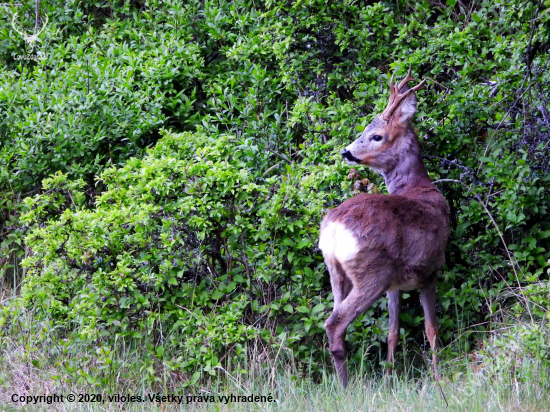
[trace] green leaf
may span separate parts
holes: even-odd
[[[310,245],[311,243],[309,239],[302,239],[297,245],[296,247],[299,249],[301,249],[305,247]]]
[[[312,314],[313,312],[314,314],[325,309],[326,307],[327,306],[323,303],[319,303],[321,304],[317,304],[312,310]]]
[[[218,290],[215,290],[210,296],[211,299],[214,300],[219,300],[222,296],[226,295]]]

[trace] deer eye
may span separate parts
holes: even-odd
[[[373,135],[371,139],[375,141],[380,141],[382,140],[382,136],[378,135]]]

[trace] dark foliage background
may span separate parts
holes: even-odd
[[[322,211],[353,195],[354,182],[338,154],[386,104],[389,76],[403,76],[410,64],[417,79],[430,79],[420,94],[416,125],[429,172],[450,203],[453,232],[438,290],[438,314],[445,357],[465,354],[502,308],[512,308],[518,316],[543,317],[549,305],[548,268],[550,256],[549,188],[549,91],[550,1],[427,1],[361,2],[357,1],[215,1],[49,2],[40,4],[40,19],[50,18],[34,50],[25,50],[26,43],[11,25],[11,16],[17,10],[19,28],[31,32],[36,24],[34,2],[2,10],[7,17],[0,22],[0,196],[2,293],[19,296],[4,307],[0,323],[5,334],[20,330],[19,313],[28,312],[62,338],[84,341],[105,349],[82,357],[80,365],[61,365],[73,374],[101,356],[121,337],[142,341],[154,359],[142,368],[154,381],[156,363],[187,373],[191,384],[215,366],[245,365],[252,343],[267,354],[284,346],[312,374],[328,361],[323,326],[332,304],[328,276],[316,243]],[[351,326],[347,339],[357,361],[369,345],[374,360],[384,357],[387,326],[386,303],[381,299]],[[405,294],[401,334],[409,349],[424,351],[423,318],[416,293]],[[372,191],[386,192],[381,178],[370,170],[358,170]],[[41,61],[17,60],[15,55],[42,53]]]

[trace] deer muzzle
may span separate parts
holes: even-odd
[[[359,164],[360,162],[360,160],[353,156],[353,154],[346,148],[344,148],[341,153],[342,156],[347,163],[352,164]]]

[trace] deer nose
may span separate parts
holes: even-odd
[[[341,154],[344,159],[348,161],[359,163],[359,159],[355,158],[350,151],[346,148],[344,148],[341,152]]]

